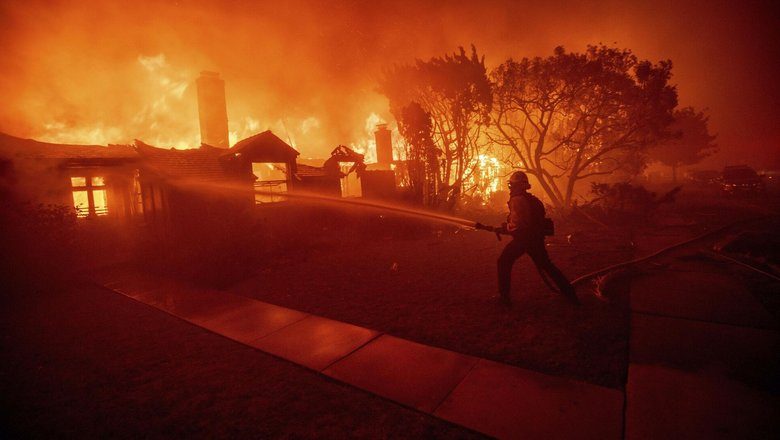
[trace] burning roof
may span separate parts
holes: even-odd
[[[328,175],[322,167],[317,167],[309,165],[301,164],[297,164],[297,170],[296,175],[298,178],[319,177],[325,177]]]
[[[36,141],[31,139],[24,139],[12,136],[4,133],[0,133],[0,157],[9,160],[39,160],[58,161],[68,165],[74,165],[96,163],[119,163],[135,161],[139,158],[132,146],[125,145],[110,145],[106,146],[90,145],[56,144]]]
[[[223,181],[230,178],[222,156],[226,150],[203,144],[200,148],[183,150],[158,148],[136,140],[134,146],[137,153],[145,170],[150,171],[162,178],[181,179],[196,179],[202,181]]]
[[[0,133],[0,159],[14,162],[43,160],[60,166],[95,166],[118,165],[125,163],[136,163],[146,171],[165,179],[195,179],[203,181],[222,181],[237,177],[242,177],[243,172],[240,166],[232,166],[238,162],[282,162],[294,164],[299,153],[268,130],[240,141],[233,147],[228,150],[204,144],[194,149],[166,149],[149,145],[137,139],[132,145],[76,145],[45,143],[29,139],[23,139]],[[250,173],[245,177],[254,179]]]
[[[263,132],[249,137],[238,142],[226,153],[222,150],[223,154],[243,155],[246,154],[251,156],[253,161],[258,162],[283,162],[294,161],[300,153],[274,134],[269,130]]]

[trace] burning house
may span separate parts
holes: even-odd
[[[76,215],[81,218],[104,217],[110,215],[118,220],[130,219],[142,211],[137,171],[140,158],[133,147],[125,145],[112,145],[106,146],[53,144],[18,138],[0,132],[0,159],[4,192],[15,194],[21,198],[44,204],[72,206]]]
[[[182,150],[157,148],[136,140],[134,147],[138,159],[136,172],[144,223],[162,229],[184,225],[208,212],[217,212],[228,213],[242,208],[250,203],[252,179],[235,157],[227,154],[225,150],[207,145],[194,149]],[[238,191],[218,191],[222,188],[243,188],[247,188],[245,194]]]
[[[79,218],[105,218],[115,220],[140,219],[146,224],[162,226],[185,223],[205,209],[227,210],[231,207],[247,206],[264,201],[256,198],[252,188],[282,194],[293,188],[298,183],[296,158],[299,153],[269,131],[242,140],[229,150],[203,144],[199,148],[184,150],[158,148],[136,140],[133,145],[67,145],[47,143],[0,134],[0,163],[2,163],[4,190],[38,203],[71,206]],[[230,189],[211,196],[219,188]]]
[[[315,192],[335,196],[342,196],[341,179],[354,172],[358,175],[364,197],[391,198],[395,191],[393,170],[366,170],[362,155],[342,146],[338,147],[321,168],[297,163],[299,152],[271,132],[266,131],[245,139],[226,149],[204,144],[198,148],[182,150],[158,148],[137,140],[131,145],[64,145],[19,138],[0,133],[0,162],[6,190],[38,203],[72,206],[77,217],[91,219],[104,218],[116,221],[138,220],[147,225],[163,228],[184,224],[206,211],[225,211],[283,201],[287,193],[293,191]],[[340,170],[343,163],[350,164],[346,174]]]
[[[375,133],[378,163],[366,166],[363,155],[345,146],[338,146],[320,167],[298,163],[299,152],[270,131],[256,134],[229,146],[224,82],[217,73],[204,71],[196,81],[201,139],[201,147],[183,150],[159,148],[137,140],[131,145],[71,145],[47,143],[0,134],[0,167],[6,191],[39,203],[73,207],[76,217],[90,219],[105,218],[117,221],[139,220],[148,225],[165,229],[185,224],[207,211],[226,211],[282,201],[290,191],[316,192],[333,196],[354,195],[382,199],[394,198],[396,192],[391,133],[385,124],[379,125]],[[217,188],[231,189],[215,194]]]
[[[258,190],[254,197],[255,202],[259,204],[283,200],[283,195],[295,187],[299,180],[296,176],[298,172],[297,158],[300,153],[268,130],[240,141],[228,150],[225,157],[230,159],[235,165],[235,171],[242,174],[254,176],[253,183],[254,190]]]

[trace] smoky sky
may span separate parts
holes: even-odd
[[[161,143],[197,143],[197,117],[192,83],[200,70],[217,70],[226,81],[229,120],[238,137],[269,128],[282,137],[292,139],[305,156],[322,157],[338,144],[358,143],[365,139],[376,117],[392,122],[386,99],[375,92],[377,81],[386,66],[444,54],[474,44],[490,69],[508,58],[549,55],[557,45],[579,52],[589,44],[603,43],[632,49],[639,58],[655,61],[671,59],[681,104],[709,110],[711,131],[717,134],[721,153],[709,162],[780,166],[780,127],[777,123],[780,98],[776,63],[780,52],[775,29],[778,17],[767,3],[705,1],[587,2],[463,1],[166,1],[2,1],[0,39],[2,46],[0,89],[0,130],[17,136],[63,140],[126,143],[135,138]]]

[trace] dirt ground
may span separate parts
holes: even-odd
[[[65,437],[174,438],[348,438],[481,438],[472,432],[384,400],[208,332],[112,292],[89,284],[78,283],[49,292],[27,292],[22,296],[5,294],[0,316],[2,362],[0,366],[0,438],[61,438]]]

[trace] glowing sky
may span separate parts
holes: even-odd
[[[193,81],[200,70],[217,70],[227,82],[228,112],[234,139],[269,127],[283,138],[292,140],[304,156],[324,156],[338,143],[360,145],[368,139],[371,126],[377,119],[390,119],[386,100],[375,92],[376,80],[385,66],[453,51],[460,45],[475,44],[491,67],[508,58],[550,54],[556,45],[580,51],[588,44],[601,42],[631,48],[639,57],[652,60],[671,59],[681,104],[710,109],[712,129],[723,152],[709,163],[743,162],[780,167],[780,126],[777,122],[780,87],[776,78],[780,44],[775,33],[778,17],[763,3],[704,1],[509,2],[360,1],[149,1],[145,2],[0,0],[2,58],[0,130],[18,136],[73,142],[127,143],[136,137],[161,146],[195,146],[199,141]]]

